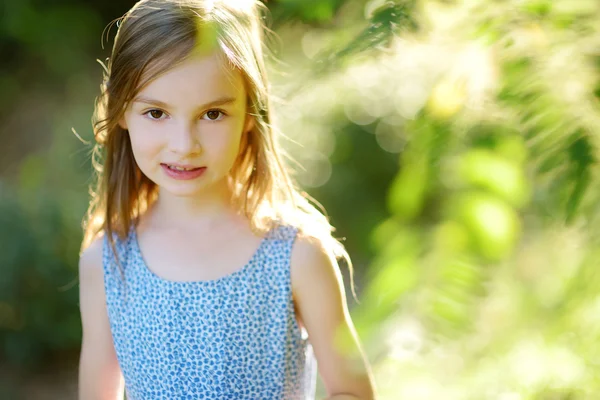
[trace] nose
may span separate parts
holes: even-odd
[[[182,157],[190,155],[196,155],[201,152],[201,148],[194,124],[182,122],[175,125],[169,134],[168,143],[170,151]]]

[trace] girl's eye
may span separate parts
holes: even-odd
[[[213,121],[217,121],[222,119],[226,115],[223,111],[215,109],[216,110],[210,110],[205,113],[202,119]],[[166,116],[165,112],[158,109],[153,109],[145,112],[144,115],[146,115],[152,120],[162,120]]]
[[[157,109],[152,109],[154,110],[150,110],[143,114],[150,116],[150,119],[156,120],[160,120],[166,114],[162,111]]]
[[[207,119],[211,121],[216,121],[221,119],[226,115],[220,110],[210,110],[203,115],[208,118],[204,118],[202,119]]]

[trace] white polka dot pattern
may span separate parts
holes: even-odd
[[[116,353],[124,376],[128,400],[181,399],[271,399],[302,400],[315,398],[316,364],[310,343],[297,324],[291,292],[290,267],[291,249],[297,234],[296,227],[280,226],[268,233],[250,260],[242,269],[216,280],[189,282],[177,282],[160,278],[147,268],[140,252],[134,227],[123,242],[115,236],[117,254],[124,270],[124,280],[119,270],[107,240],[104,240],[103,262],[107,309]]]

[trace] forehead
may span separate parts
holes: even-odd
[[[214,52],[207,55],[195,55],[188,58],[174,67],[152,79],[139,91],[139,95],[146,95],[170,104],[180,104],[184,102],[190,102],[199,103],[211,100],[215,97],[227,96],[244,98],[245,86],[241,72],[230,64],[220,53]]]

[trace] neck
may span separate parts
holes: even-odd
[[[209,227],[222,221],[224,217],[231,216],[234,212],[231,202],[232,194],[230,189],[226,181],[225,181],[198,195],[181,197],[175,196],[168,192],[159,190],[158,196],[156,201],[152,207],[152,220],[159,221],[161,225],[167,225],[171,227]]]

